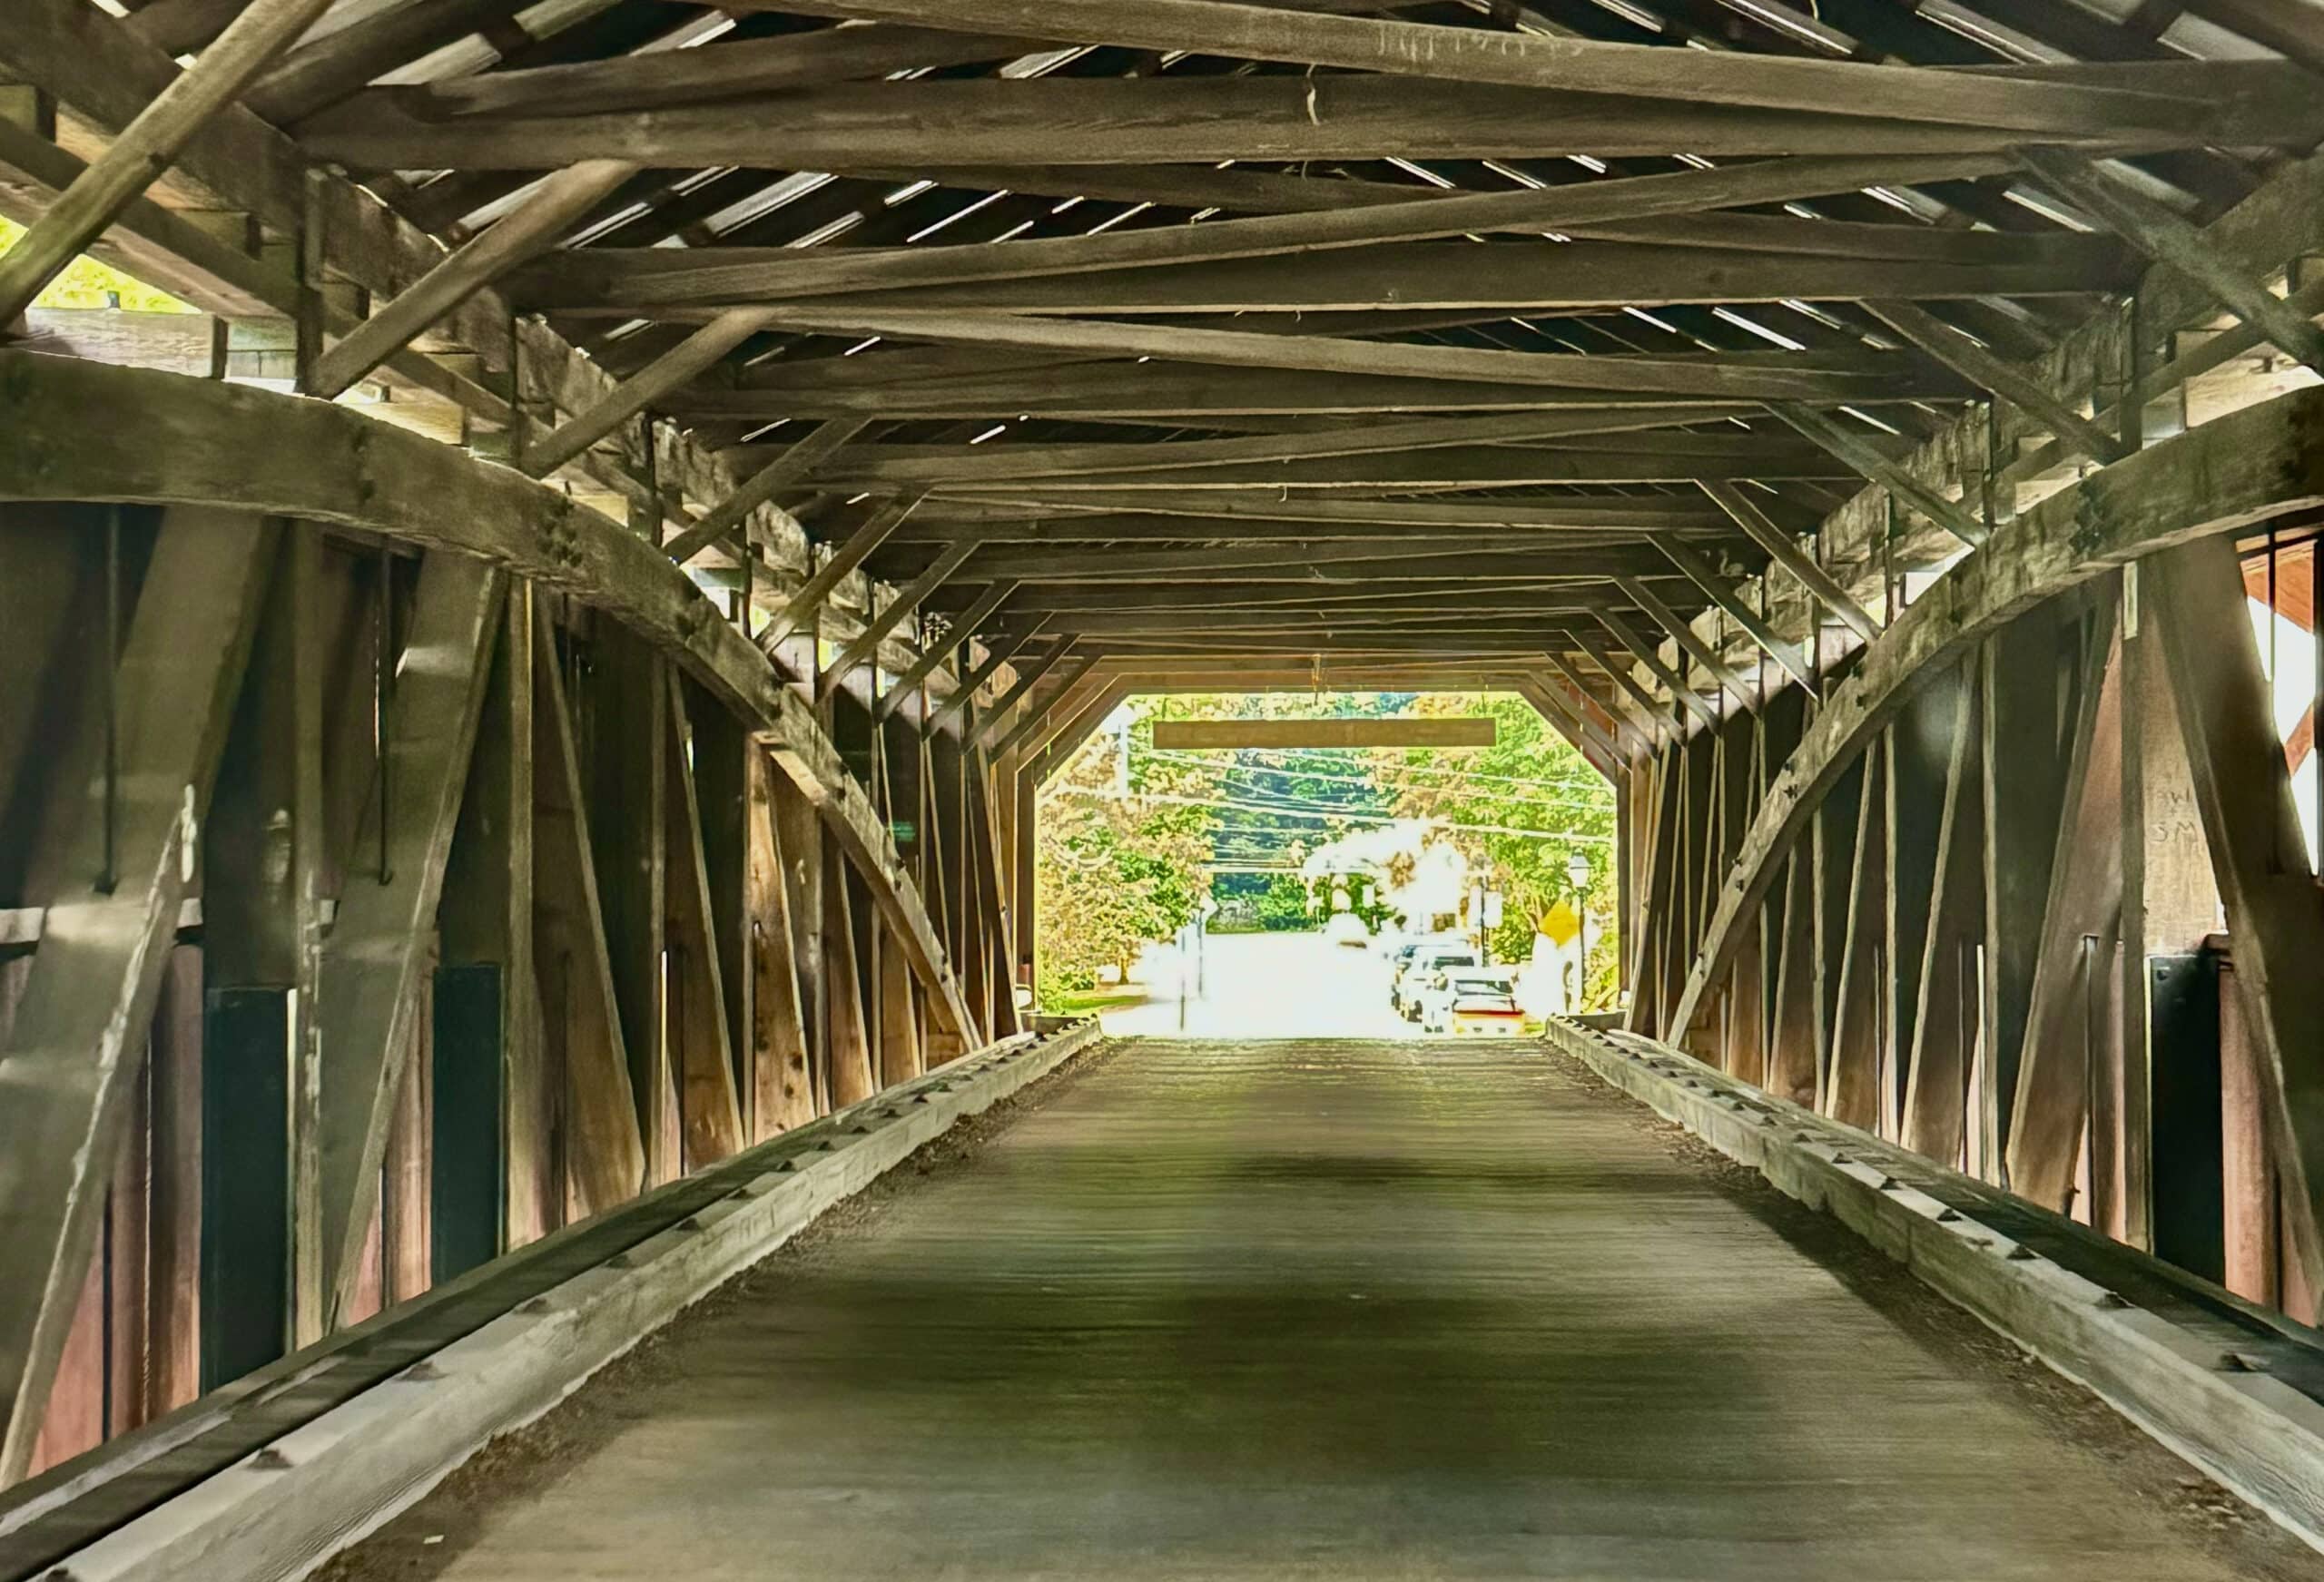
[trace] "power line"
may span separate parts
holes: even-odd
[[[1282,803],[1274,805],[1217,798],[1197,798],[1162,793],[1124,793],[1098,788],[1059,785],[1052,793],[1124,802],[1144,801],[1268,813],[1281,817],[1326,822],[1335,820],[1376,826],[1410,822],[1428,822],[1441,829],[1474,833],[1501,834],[1532,838],[1611,843],[1613,837],[1574,830],[1559,830],[1436,820],[1417,820],[1390,816],[1319,810],[1315,804]]]
[[[1610,789],[1601,778],[1595,775],[1550,778],[1523,777],[1482,771],[1408,764],[1376,765],[1373,773],[1430,774],[1462,780],[1483,781],[1517,785],[1559,788],[1594,784]],[[1247,765],[1231,762],[1216,766],[1226,770],[1241,769],[1250,771],[1302,775],[1320,779],[1367,779],[1362,776],[1335,776],[1324,771],[1294,768],[1279,770],[1262,765]],[[1185,763],[1205,763],[1212,762],[1203,755],[1170,750],[1147,749],[1141,756]],[[1289,756],[1304,752],[1327,752],[1332,750],[1269,749],[1245,749],[1275,756]],[[1333,762],[1347,762],[1334,757]]]
[[[1218,772],[1228,774],[1267,775],[1288,779],[1309,779],[1354,784],[1376,785],[1374,775],[1344,775],[1304,769],[1282,769],[1231,763],[1218,766]],[[1587,808],[1610,806],[1611,798],[1581,800],[1534,797],[1509,792],[1508,800],[1541,807]],[[1423,791],[1450,791],[1454,788],[1443,785],[1414,785],[1403,789]],[[1514,777],[1489,777],[1521,784],[1555,785],[1554,781],[1521,781]],[[1181,755],[1156,752],[1147,756],[1178,761]],[[1423,772],[1460,773],[1449,770]]]

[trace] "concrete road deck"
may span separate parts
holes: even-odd
[[[1838,1230],[1697,1152],[1556,1056],[1419,1042],[1177,1042],[1118,1044],[1066,1075],[982,1146],[891,1191],[813,1249],[783,1255],[674,1335],[631,1378],[584,1392],[581,1427],[515,1445],[399,1520],[338,1574],[552,1582],[760,1579],[1556,1578],[2126,1582],[2311,1575],[2315,1556],[2240,1513],[2086,1397],[2034,1369]]]

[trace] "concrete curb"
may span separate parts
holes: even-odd
[[[85,1546],[45,1576],[64,1582],[275,1582],[302,1576],[415,1502],[487,1441],[546,1413],[602,1368],[690,1305],[774,1251],[834,1204],[862,1189],[950,1127],[1046,1076],[1101,1036],[1094,1020],[1051,1037],[1008,1039],[838,1114],[810,1152],[777,1160],[705,1209],[491,1321],[398,1374],[284,1434],[264,1449]]]
[[[2324,1551],[2324,1405],[2264,1371],[2264,1361],[2235,1351],[2058,1263],[1899,1176],[1952,1178],[1968,1197],[1992,1196],[1994,1188],[1742,1083],[1674,1048],[1628,1034],[1610,1035],[1552,1020],[1544,1036],[1552,1046],[1582,1060],[1601,1078],[1764,1176],[1784,1194],[1836,1217],[1938,1292],[2063,1375],[2084,1385],[2162,1443],[2316,1548]],[[2217,1301],[2247,1310],[2254,1332],[2267,1331],[2270,1343],[2320,1344],[2299,1327],[2219,1292]],[[2148,1253],[2109,1243],[2125,1268],[2165,1269]],[[2043,1213],[2013,1199],[2016,1213]]]

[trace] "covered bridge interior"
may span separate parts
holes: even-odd
[[[2317,877],[2324,417],[2324,4],[2271,0],[12,0],[1,10],[0,701],[0,1578],[438,1575],[791,1575],[2290,1577],[2324,1548],[2324,894]],[[1126,696],[1267,689],[1518,692],[1616,787],[1623,1007],[1492,1059],[1344,1045],[1118,1041],[1029,1015],[1038,791]],[[431,1488],[737,1275],[689,1344],[727,1390],[662,1405],[645,1456],[559,1461],[563,1507]],[[766,1260],[819,1214],[869,1190],[894,1219],[835,1217],[831,1266]],[[1941,1342],[1847,1250],[1869,1242],[1963,1331]],[[1645,1125],[1654,1113],[1756,1171],[1762,1201]],[[1978,1357],[1976,1319],[2073,1383],[2036,1385]],[[148,290],[89,303],[51,289],[84,255]]]

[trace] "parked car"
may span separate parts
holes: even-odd
[[[1416,992],[1433,976],[1452,968],[1475,968],[1479,965],[1475,948],[1464,943],[1424,942],[1416,947],[1392,985],[1391,1004],[1408,1021],[1418,1021],[1421,1013]]]
[[[1340,912],[1329,917],[1323,931],[1325,938],[1334,945],[1360,948],[1369,942],[1370,934],[1362,918],[1352,912]]]
[[[1451,969],[1435,975],[1421,996],[1423,1028],[1427,1032],[1462,1036],[1513,1037],[1522,1032],[1523,1016],[1515,1000],[1510,975],[1488,971]]]

